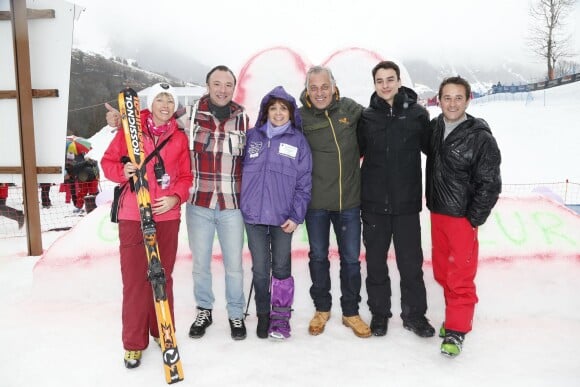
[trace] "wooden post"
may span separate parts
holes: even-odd
[[[24,203],[27,235],[28,254],[34,256],[41,255],[43,251],[38,198],[38,185],[36,171],[36,153],[34,129],[30,60],[27,12],[26,0],[10,0],[13,38],[14,54],[16,76],[17,106],[20,136],[21,157],[23,170]]]

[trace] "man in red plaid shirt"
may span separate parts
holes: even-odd
[[[221,249],[225,271],[227,311],[231,330],[231,335],[234,340],[243,340],[246,336],[246,329],[243,318],[244,297],[243,290],[242,251],[243,246],[244,224],[239,206],[242,174],[242,159],[245,142],[245,134],[249,120],[242,106],[232,101],[237,79],[227,66],[216,66],[206,76],[207,92],[194,106],[190,115],[190,124],[186,131],[189,135],[193,176],[192,195],[186,206],[186,218],[188,233],[188,238],[193,260],[194,295],[197,307],[197,315],[189,331],[189,336],[193,338],[201,338],[212,321],[212,312],[214,300],[211,269],[213,247],[216,231]]]

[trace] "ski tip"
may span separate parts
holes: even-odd
[[[137,94],[137,92],[132,88],[128,86],[127,86],[119,93],[121,94],[128,95],[132,95],[136,96]]]

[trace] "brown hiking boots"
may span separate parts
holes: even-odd
[[[371,330],[367,324],[361,319],[359,315],[353,316],[343,316],[342,319],[343,325],[344,325],[352,329],[354,333],[357,337],[366,338],[371,336]]]
[[[342,321],[344,325],[352,329],[355,335],[362,338],[370,337],[372,333],[368,325],[361,319],[359,315],[350,316],[349,317],[343,316]],[[309,331],[310,335],[318,335],[323,333],[326,324],[330,317],[330,312],[326,312],[316,311],[314,316],[311,320],[309,326]]]
[[[309,331],[310,335],[317,335],[321,334],[324,330],[326,323],[330,317],[330,312],[316,311],[314,316],[311,320],[309,324]]]

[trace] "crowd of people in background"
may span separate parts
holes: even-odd
[[[435,328],[429,323],[421,243],[422,178],[421,153],[427,155],[426,196],[431,218],[433,273],[445,296],[445,320],[439,330],[441,353],[453,357],[460,354],[465,336],[471,330],[477,297],[474,285],[478,252],[477,228],[485,222],[501,193],[500,152],[487,123],[465,113],[472,95],[469,83],[460,77],[445,78],[438,93],[443,113],[432,121],[413,90],[402,85],[398,64],[383,60],[374,67],[371,75],[375,89],[366,108],[340,93],[330,68],[315,65],[307,72],[298,108],[296,100],[279,85],[264,96],[255,125],[251,126],[244,107],[232,100],[237,78],[227,66],[216,66],[206,75],[207,94],[187,109],[189,120],[183,132],[176,129],[172,115],[179,103],[170,86],[153,85],[142,120],[150,150],[155,146],[158,127],[169,124],[180,144],[165,163],[172,183],[160,199],[177,216],[181,204],[185,202],[188,238],[193,260],[193,293],[197,311],[188,336],[200,340],[213,322],[214,297],[212,287],[211,259],[215,234],[220,244],[225,271],[226,305],[232,340],[245,340],[242,250],[245,230],[252,259],[252,287],[255,291],[258,337],[285,340],[291,336],[290,319],[295,288],[291,270],[292,234],[301,223],[305,223],[309,245],[310,293],[315,311],[307,329],[311,336],[322,334],[331,315],[332,305],[329,252],[331,227],[335,235],[339,251],[342,323],[358,337],[386,336],[391,313],[391,285],[386,257],[392,240],[400,277],[402,326],[422,338],[435,336]],[[148,343],[147,332],[157,339],[158,333],[151,323],[151,294],[143,290],[140,294],[124,294],[123,333],[126,367],[135,368]],[[137,211],[133,193],[120,223],[121,261],[141,268],[129,274],[122,264],[124,286],[146,278],[143,246],[138,240]],[[119,133],[101,160],[106,176],[119,183],[130,179],[136,168],[127,158],[125,141]],[[361,235],[366,251],[368,306],[372,315],[370,325],[359,316],[361,283]],[[161,239],[172,246],[164,258],[170,291],[178,221],[172,221],[173,235]],[[108,125],[120,127],[120,113],[112,108],[106,114]],[[137,306],[143,310],[129,318],[124,311]],[[156,211],[154,219],[164,225],[165,211]],[[157,108],[164,112],[164,122],[156,121]],[[160,156],[169,157],[169,150],[161,151]]]
[[[53,207],[53,201],[51,198],[51,192],[52,186],[58,185],[58,191],[65,194],[65,203],[73,205],[73,214],[80,215],[91,212],[96,206],[95,198],[100,191],[99,187],[100,173],[98,161],[87,156],[85,152],[67,152],[65,158],[64,169],[65,171],[62,183],[58,184],[42,182],[38,184],[39,190],[39,202],[42,209],[49,209]],[[9,195],[9,187],[15,185],[11,183],[0,183],[0,216],[17,221],[19,230],[24,226],[26,218],[24,211],[10,206],[7,203]],[[18,196],[24,206],[24,199],[20,190]]]
[[[72,203],[74,207],[73,213],[78,214],[91,212],[95,207],[95,197],[99,192],[99,183],[100,173],[97,161],[88,157],[83,153],[76,154],[70,152],[66,153],[64,182],[60,185],[60,192],[66,192],[65,203]],[[42,207],[50,207],[50,201],[46,202],[43,198]]]
[[[49,209],[53,207],[53,201],[51,198],[51,188],[55,185],[59,186],[58,191],[65,194],[65,203],[72,203],[73,207],[72,214],[81,215],[91,212],[96,206],[95,198],[99,191],[99,170],[98,161],[90,158],[83,153],[76,154],[68,153],[65,159],[65,171],[63,182],[59,184],[49,183],[39,183],[39,203],[42,209]],[[8,205],[9,191],[9,187],[16,185],[12,183],[0,183],[0,216],[16,221],[18,225],[18,229],[22,229],[26,220],[25,211]],[[19,188],[18,193],[19,204],[24,205],[24,199],[21,191]]]

